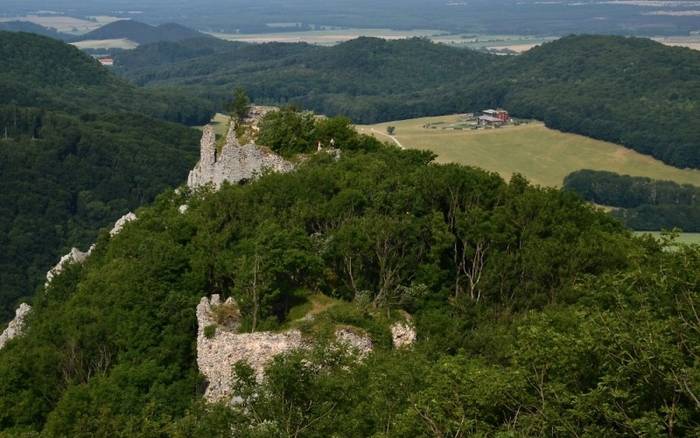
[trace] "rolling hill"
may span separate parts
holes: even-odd
[[[154,26],[131,20],[120,20],[108,24],[100,28],[85,34],[73,40],[75,41],[98,40],[127,39],[139,44],[146,44],[167,41],[175,42],[195,38],[202,38],[207,36],[199,32],[174,23],[170,23]]]
[[[194,40],[169,44],[147,45],[118,56],[119,74],[141,85],[183,85],[210,98],[223,100],[235,86],[245,87],[256,100],[266,103],[294,103],[330,115],[345,114],[360,124],[478,110],[494,106],[503,106],[516,116],[542,120],[550,127],[620,144],[678,167],[700,168],[700,125],[688,121],[700,119],[700,107],[694,104],[700,97],[700,53],[689,49],[668,47],[647,39],[586,35],[567,37],[541,46],[515,57],[501,57],[435,44],[419,39],[396,41],[362,38],[332,47],[317,47],[304,44],[273,44],[251,45]]]
[[[4,22],[0,22],[0,31],[21,32],[32,33],[64,41],[68,41],[74,37],[40,25],[26,21],[8,21]]]

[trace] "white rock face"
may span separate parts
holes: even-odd
[[[11,340],[19,336],[23,333],[25,326],[25,321],[27,316],[31,310],[31,306],[23,302],[16,311],[15,317],[9,324],[0,336],[0,350]]]
[[[214,402],[232,398],[232,369],[234,364],[239,361],[245,361],[253,368],[259,381],[263,379],[265,366],[269,364],[275,356],[296,349],[304,347],[301,333],[297,330],[280,333],[263,332],[247,333],[236,333],[218,326],[215,334],[212,338],[208,338],[203,334],[206,327],[215,324],[212,314],[212,307],[221,303],[218,295],[213,295],[211,301],[204,296],[197,307],[198,328],[197,347],[197,361],[200,372],[204,375],[209,383],[205,395],[206,401]]]
[[[72,248],[70,252],[62,257],[56,265],[52,269],[47,272],[46,276],[47,280],[44,286],[48,286],[53,279],[64,271],[68,265],[76,263],[83,263],[89,256],[94,248],[94,245],[92,245],[87,252],[82,252],[76,248]]]
[[[415,342],[416,338],[416,334],[415,330],[411,324],[407,321],[405,322],[395,322],[390,328],[392,334],[392,338],[393,344],[396,349],[405,348],[411,346]]]
[[[252,143],[244,145],[238,143],[233,125],[229,129],[226,140],[221,152],[217,155],[216,144],[216,139],[213,127],[209,125],[204,128],[200,148],[200,160],[188,176],[188,186],[194,189],[211,183],[215,188],[219,188],[224,182],[237,183],[254,179],[266,171],[281,172],[288,172],[293,169],[293,165],[278,155],[262,147]]]
[[[110,232],[110,236],[113,237],[119,234],[127,223],[134,221],[138,218],[134,213],[130,212],[123,216],[118,220],[116,222]]]
[[[335,330],[335,335],[337,342],[346,346],[356,351],[358,355],[363,358],[373,351],[373,346],[371,338],[365,334],[360,334],[354,330],[347,328],[340,328]]]

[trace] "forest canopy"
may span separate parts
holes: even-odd
[[[11,433],[42,431],[50,435],[92,436],[125,434],[187,436],[332,436],[428,436],[465,430],[471,433],[540,435],[552,430],[579,431],[598,436],[660,431],[692,436],[700,424],[692,395],[697,389],[697,323],[688,312],[697,299],[699,255],[697,248],[666,252],[656,240],[634,238],[621,225],[568,192],[532,187],[519,175],[507,183],[496,175],[457,165],[435,165],[432,154],[383,146],[372,151],[344,149],[341,158],[316,153],[288,174],[269,174],[244,186],[225,185],[219,192],[167,191],[116,237],[101,234],[92,257],[61,275],[35,301],[28,332],[0,353],[0,428]],[[201,297],[216,293],[237,298],[247,330],[282,330],[290,320],[292,305],[316,293],[344,302],[327,316],[330,324],[359,324],[372,334],[376,349],[366,361],[357,362],[338,349],[324,347],[282,355],[269,366],[264,383],[255,382],[245,364],[235,366],[242,402],[234,406],[204,404],[200,399],[204,386],[195,364],[196,325],[194,310]],[[382,341],[386,329],[376,325],[389,310],[412,313],[420,339],[413,350],[399,351]],[[260,280],[259,301],[253,306],[245,289],[253,271]]]
[[[670,230],[676,228],[686,232],[700,232],[700,188],[692,185],[681,185],[671,181],[661,181],[643,177],[635,177],[602,171],[582,170],[568,175],[564,181],[564,188],[578,194],[587,200],[598,204],[617,208],[610,213],[632,229],[641,230]]]

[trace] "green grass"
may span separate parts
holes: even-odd
[[[521,173],[533,183],[544,186],[559,187],[569,173],[582,169],[604,170],[628,175],[648,177],[661,180],[668,180],[700,186],[700,170],[679,169],[665,164],[649,156],[643,155],[618,145],[573,134],[564,133],[546,128],[543,124],[538,122],[525,125],[478,131],[461,130],[426,129],[422,126],[431,123],[459,123],[459,116],[454,115],[389,122],[370,126],[357,126],[360,131],[377,136],[380,140],[387,141],[386,126],[396,126],[395,138],[403,147],[430,150],[438,155],[437,161],[443,163],[452,162],[479,167],[499,174],[508,180],[513,173]]]
[[[696,244],[700,245],[700,233],[681,233],[677,238],[676,242],[684,244]],[[651,231],[643,231],[641,232],[635,232],[635,234],[640,235],[650,235],[656,238],[661,238],[661,232]]]

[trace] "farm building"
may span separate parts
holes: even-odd
[[[492,110],[494,109],[488,109],[483,111],[482,110],[482,115],[478,117],[478,124],[484,126],[500,126],[507,123],[511,120],[508,112],[502,109]]]
[[[107,55],[93,55],[93,58],[97,59],[103,66],[111,67],[114,66],[114,60],[111,56]]]

